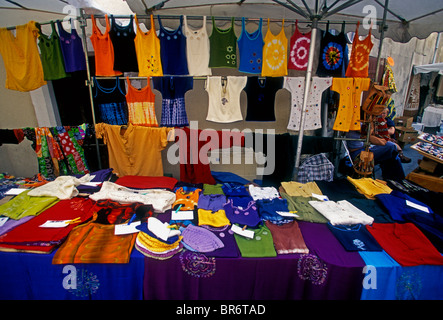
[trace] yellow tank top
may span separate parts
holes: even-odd
[[[270,30],[269,21],[268,17],[268,29],[264,39],[263,54],[262,76],[269,76],[274,77],[285,76],[288,74],[287,69],[287,49],[288,43],[287,38],[284,31],[284,20],[283,18],[281,31],[276,35],[272,34]]]
[[[6,83],[5,85],[7,89],[22,91],[24,92],[34,90],[46,84],[39,54],[36,40],[38,36],[38,29],[35,21],[30,21],[26,24],[17,26],[15,32],[15,37],[13,32],[4,28],[0,28],[0,54],[2,55],[6,71]]]
[[[214,211],[202,209],[198,209],[198,225],[207,225],[215,227],[220,227],[224,226],[229,225],[231,224],[229,220],[226,215],[225,210],[222,209],[214,212]]]
[[[139,76],[163,76],[160,52],[160,41],[156,33],[154,19],[152,14],[150,17],[151,24],[151,28],[148,32],[143,32],[140,27],[137,17],[135,15],[135,21],[137,26],[137,30],[135,40],[135,46],[139,70]]]

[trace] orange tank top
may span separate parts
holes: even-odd
[[[195,205],[197,207],[200,191],[201,193],[201,189],[197,189],[193,191],[186,192],[183,188],[180,188],[176,190],[176,200],[174,203],[173,208],[175,208],[180,205],[182,205],[179,210],[193,210]]]
[[[135,45],[136,51],[139,70],[139,76],[163,76],[162,66],[160,52],[160,41],[156,33],[154,19],[152,14],[150,17],[151,24],[151,28],[148,32],[143,32],[140,27],[136,15],[135,20],[137,27],[137,31],[135,39]]]
[[[368,78],[369,58],[370,52],[373,46],[371,39],[371,27],[368,34],[364,40],[360,40],[358,34],[359,23],[358,21],[355,34],[352,45],[352,49],[349,63],[346,72],[346,77],[353,77]]]
[[[114,51],[112,42],[110,36],[109,37],[110,25],[109,20],[107,15],[105,15],[106,23],[106,30],[103,34],[98,27],[95,19],[93,15],[91,15],[92,27],[92,34],[90,37],[91,42],[94,48],[95,56],[95,76],[110,76],[121,75],[121,71],[114,71]]]
[[[287,38],[284,31],[284,20],[283,18],[281,31],[276,35],[272,34],[270,27],[269,17],[268,19],[268,29],[264,39],[263,54],[262,72],[261,76],[269,76],[274,77],[285,76],[288,74],[287,67],[287,49],[288,43]]]
[[[152,92],[150,84],[150,78],[147,79],[147,84],[144,88],[138,89],[133,86],[132,85],[128,77],[126,77],[127,83],[127,89],[126,98],[128,109],[128,119],[131,124],[145,126],[158,127],[158,124],[155,112],[155,94]]]

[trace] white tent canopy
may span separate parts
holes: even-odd
[[[413,67],[413,74],[415,75],[421,73],[438,72],[439,74],[443,74],[443,63],[436,63],[432,64],[428,64],[424,65],[416,66]]]
[[[27,0],[9,1],[5,0],[0,0],[0,9],[10,9],[33,10],[58,14],[73,14],[68,11],[75,7],[79,11],[90,14],[99,12],[118,15],[136,14],[141,16],[150,14],[163,15],[173,15],[231,17],[264,18],[306,21],[310,23],[312,28],[310,53],[314,52],[316,36],[321,24],[326,22],[337,23],[347,22],[345,31],[355,31],[355,22],[360,21],[364,27],[359,30],[360,35],[366,35],[372,23],[372,35],[381,40],[378,50],[378,62],[380,57],[383,40],[386,36],[395,41],[404,43],[415,37],[422,39],[428,37],[432,32],[443,32],[443,2],[439,0],[332,0],[200,0],[54,0],[37,1]],[[310,54],[305,80],[305,87],[300,128],[304,128],[304,117],[312,75],[313,54]],[[299,134],[295,165],[295,174],[297,176],[304,130],[300,130]]]

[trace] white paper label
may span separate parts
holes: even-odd
[[[429,213],[429,209],[428,208],[412,202],[408,200],[406,200],[406,204],[409,206],[424,212]]]
[[[240,227],[234,224],[233,226],[232,224],[231,230],[235,233],[242,236],[252,239],[254,238],[254,231],[250,230],[244,230]]]
[[[325,195],[321,195],[313,193],[312,192],[312,197],[313,197],[319,200],[324,201],[329,201],[329,198]]]
[[[140,225],[141,223],[141,221],[137,221],[130,224],[125,223],[123,224],[119,224],[115,225],[114,234],[117,235],[123,235],[128,234],[140,232],[139,231],[136,227]]]
[[[0,220],[0,227],[4,225],[9,218],[7,217],[1,217]]]
[[[295,218],[300,216],[295,213],[291,212],[280,211],[276,211],[276,213],[282,216],[286,217],[290,217]]]
[[[49,228],[61,228],[66,227],[70,224],[68,223],[72,220],[48,220],[43,224],[38,227]]]
[[[171,216],[171,220],[190,220],[194,219],[194,212],[192,211],[176,211],[178,212],[172,211]]]

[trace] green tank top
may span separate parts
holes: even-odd
[[[237,46],[237,38],[235,34],[234,27],[234,17],[231,18],[231,26],[226,29],[220,29],[216,26],[214,17],[212,17],[213,29],[210,38],[210,56],[209,67],[214,68],[224,67],[229,68],[237,68]]]
[[[55,80],[67,77],[68,75],[65,71],[64,63],[61,49],[59,37],[56,31],[54,22],[51,22],[52,33],[49,37],[41,32],[40,31],[38,39],[39,40],[38,45],[40,49],[40,56],[42,64],[44,75],[44,80]],[[71,39],[67,39],[64,41],[71,41]]]

